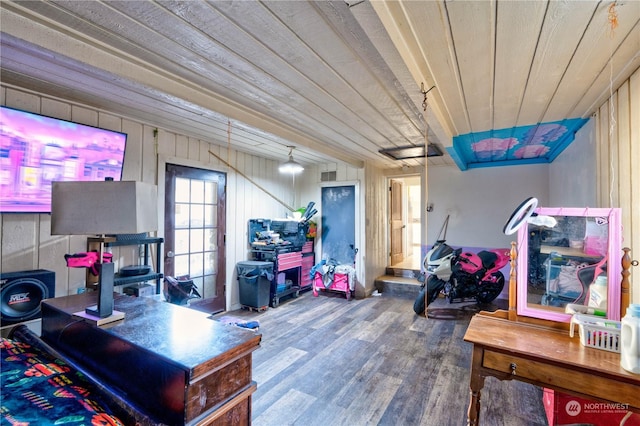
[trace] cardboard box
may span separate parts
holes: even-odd
[[[549,389],[544,389],[543,396],[543,401],[549,425],[554,426],[570,425],[611,426],[623,425],[626,426],[640,426],[640,414],[631,412],[625,404],[594,401],[581,398],[559,392]]]

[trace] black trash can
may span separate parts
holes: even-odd
[[[266,309],[269,305],[271,283],[273,279],[273,262],[257,261],[242,261],[237,263],[237,272],[239,284],[239,300],[241,305],[258,309]]]

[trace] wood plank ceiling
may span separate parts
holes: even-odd
[[[437,116],[451,137],[480,134],[463,140],[466,146],[484,137],[491,141],[491,135],[502,129],[518,135],[517,129],[560,121],[571,131],[570,118],[588,118],[640,64],[640,2],[566,1],[396,1],[372,3],[416,81],[423,81],[436,87],[432,95],[432,104]],[[527,132],[534,139],[539,138],[547,124]]]
[[[272,1],[90,1],[1,1],[0,77],[4,83],[89,105],[226,146],[228,126],[231,122],[233,148],[272,159],[286,160],[290,145],[296,146],[295,159],[306,164],[338,161],[361,168],[365,161],[382,168],[423,165],[423,159],[395,161],[379,153],[380,149],[424,144],[423,89],[436,86],[428,95],[428,140],[450,151],[455,136],[590,116],[617,86],[640,65],[640,2],[628,1],[614,4],[597,1],[399,1]],[[452,156],[430,157],[430,165],[454,166]],[[615,12],[617,27],[613,27],[611,9]]]

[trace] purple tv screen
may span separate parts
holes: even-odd
[[[102,181],[106,178],[121,179],[127,134],[74,123],[0,106],[0,213],[51,213],[51,187],[53,181]]]

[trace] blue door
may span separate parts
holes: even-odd
[[[322,209],[321,224],[322,258],[326,260],[333,259],[342,264],[352,265],[355,260],[355,185],[341,186],[326,187],[322,188],[322,195],[321,202]]]

